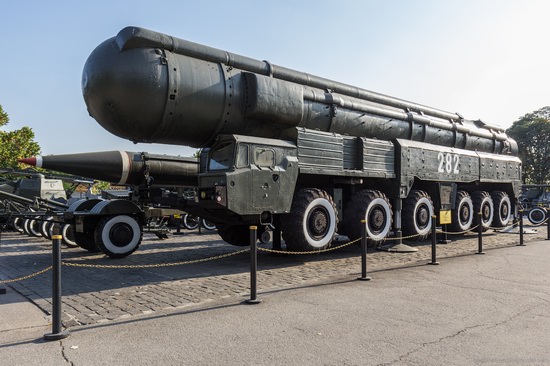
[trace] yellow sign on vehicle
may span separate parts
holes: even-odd
[[[440,213],[440,224],[451,224],[452,221],[451,216],[451,210],[441,210]]]

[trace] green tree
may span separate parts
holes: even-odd
[[[506,132],[517,141],[519,148],[519,156],[522,160],[523,165],[523,177],[524,183],[542,184],[550,182],[550,106],[546,106],[536,111],[527,114],[516,121],[513,124]]]
[[[18,159],[31,156],[39,155],[41,150],[39,144],[33,140],[35,136],[33,130],[29,127],[25,126],[18,130],[8,131],[0,131],[0,167],[5,168],[22,168],[21,164],[17,162]],[[8,114],[4,110],[0,104],[0,127],[6,126],[9,122]]]

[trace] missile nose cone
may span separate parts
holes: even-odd
[[[18,159],[18,162],[29,165],[34,166],[36,166],[41,167],[37,164],[40,160],[40,157],[28,157],[30,158],[26,158]]]
[[[117,44],[116,38],[111,38],[98,46],[89,57],[84,67],[81,85],[84,99],[89,113],[103,128],[120,137],[136,142],[148,142],[162,123],[167,94],[167,85],[168,81],[167,66],[160,61],[161,56],[150,48],[141,48],[125,50],[121,50]]]

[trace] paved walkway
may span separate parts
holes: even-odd
[[[441,266],[429,266],[422,261],[395,269],[377,269],[372,271],[373,281],[354,281],[354,276],[342,274],[325,279],[306,279],[290,288],[261,289],[258,296],[264,301],[258,305],[242,305],[245,296],[234,295],[176,309],[158,309],[153,312],[101,323],[70,326],[70,337],[60,341],[44,342],[41,335],[50,331],[44,312],[10,287],[7,295],[0,295],[0,364],[17,365],[298,365],[550,365],[550,265],[550,245],[548,241],[529,241],[525,247],[509,246],[487,251],[486,255],[461,255],[441,260]],[[268,277],[277,275],[279,284],[296,267],[322,267],[351,258],[336,258],[302,263],[280,269],[270,268],[271,274],[260,277],[266,283]],[[222,282],[224,277],[203,275],[191,279],[218,279]],[[125,284],[116,283],[118,287],[100,291],[123,291]],[[356,260],[348,272],[358,275]],[[238,269],[228,276],[243,275]]]

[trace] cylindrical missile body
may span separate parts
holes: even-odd
[[[97,47],[86,62],[82,82],[83,93],[90,115],[111,133],[135,142],[155,142],[200,147],[209,146],[220,133],[240,134],[260,137],[289,138],[295,126],[343,134],[388,140],[400,138],[426,142],[440,145],[494,153],[517,153],[517,143],[507,137],[502,128],[476,121],[466,120],[462,116],[282,67],[179,39],[141,28],[129,27]]]
[[[94,179],[122,185],[141,185],[146,184],[160,186],[197,186],[198,160],[193,158],[122,151],[104,151],[98,152],[40,156],[18,160],[23,163],[51,170],[88,177]]]

